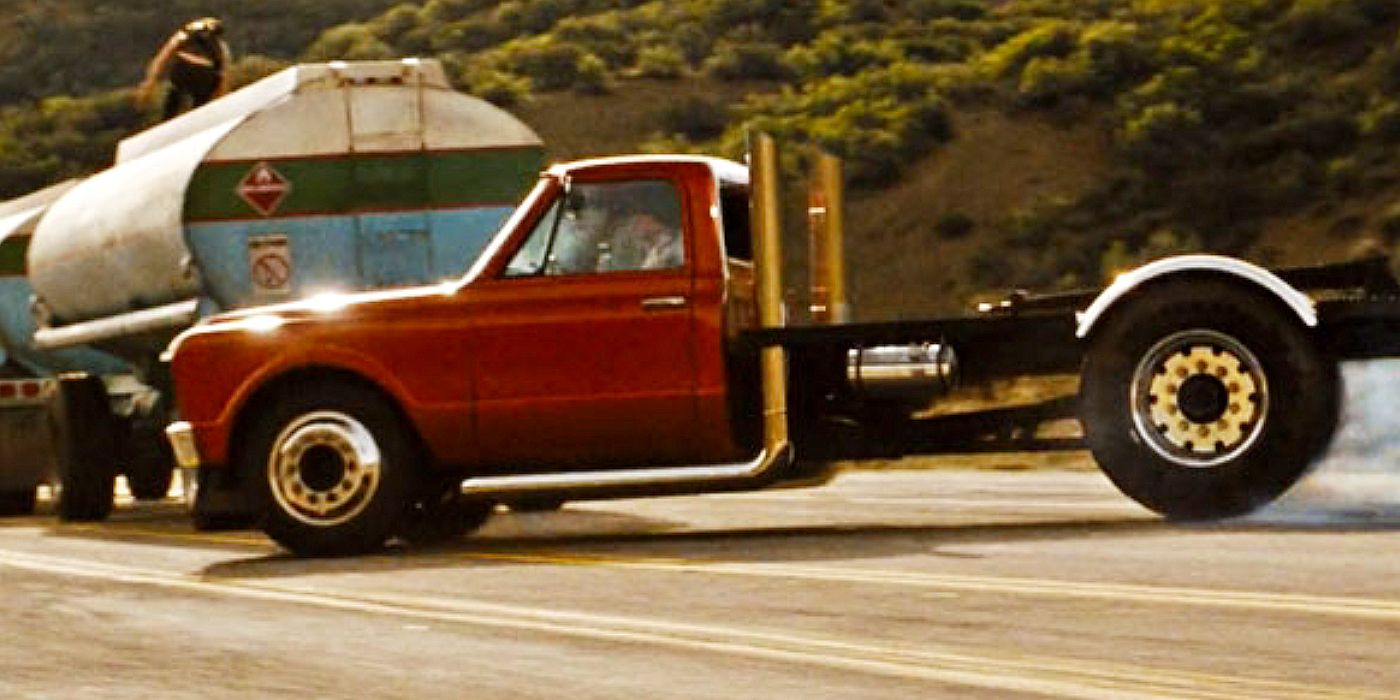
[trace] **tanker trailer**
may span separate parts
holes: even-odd
[[[529,127],[485,101],[453,91],[436,60],[409,60],[298,65],[121,142],[114,166],[54,193],[23,223],[33,231],[25,257],[33,298],[4,298],[0,324],[17,326],[4,339],[34,377],[53,377],[47,403],[51,472],[59,487],[59,517],[72,520],[104,519],[111,510],[114,477],[124,472],[137,498],[160,498],[168,491],[173,467],[161,430],[171,419],[169,381],[158,355],[175,335],[209,313],[336,292],[407,286],[460,277],[536,177],[543,161],[543,144]]]
[[[24,515],[34,512],[37,486],[57,480],[50,448],[50,405],[56,390],[55,372],[89,369],[114,378],[126,371],[124,363],[114,357],[89,348],[74,348],[48,353],[38,351],[29,343],[35,328],[29,309],[32,290],[25,274],[26,255],[35,225],[51,203],[77,183],[69,181],[0,205],[0,516]]]

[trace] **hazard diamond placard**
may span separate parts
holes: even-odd
[[[259,162],[251,168],[238,185],[237,192],[241,198],[262,215],[267,216],[273,214],[291,191],[291,182],[267,163]]]

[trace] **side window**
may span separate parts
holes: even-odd
[[[727,257],[749,261],[753,259],[750,219],[749,189],[742,187],[726,187],[721,192],[721,212]]]
[[[539,220],[524,244],[507,266],[505,273],[505,277],[520,277],[537,275],[546,267],[550,242],[555,230],[560,207],[557,199]]]
[[[679,197],[674,185],[665,180],[647,180],[633,182],[598,185],[598,193],[610,212],[610,220],[605,231],[606,239],[600,247],[598,265],[598,271],[652,270],[679,268],[685,264]]]
[[[605,272],[677,269],[686,264],[679,193],[668,180],[652,179],[620,182],[575,183],[570,189],[561,212],[558,204],[538,223],[526,243],[507,268],[507,276],[593,274]]]

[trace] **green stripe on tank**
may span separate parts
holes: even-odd
[[[264,161],[290,183],[285,196],[269,216],[258,211],[239,195],[240,185],[257,166],[257,162],[204,163],[193,176],[186,193],[185,214],[186,222],[274,217],[364,211],[389,211],[508,204],[516,203],[536,180],[544,159],[540,147],[496,150],[414,153]]]

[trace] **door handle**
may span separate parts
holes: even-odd
[[[664,296],[662,297],[653,297],[642,300],[641,306],[644,311],[654,311],[678,309],[686,308],[688,301],[685,296]]]

